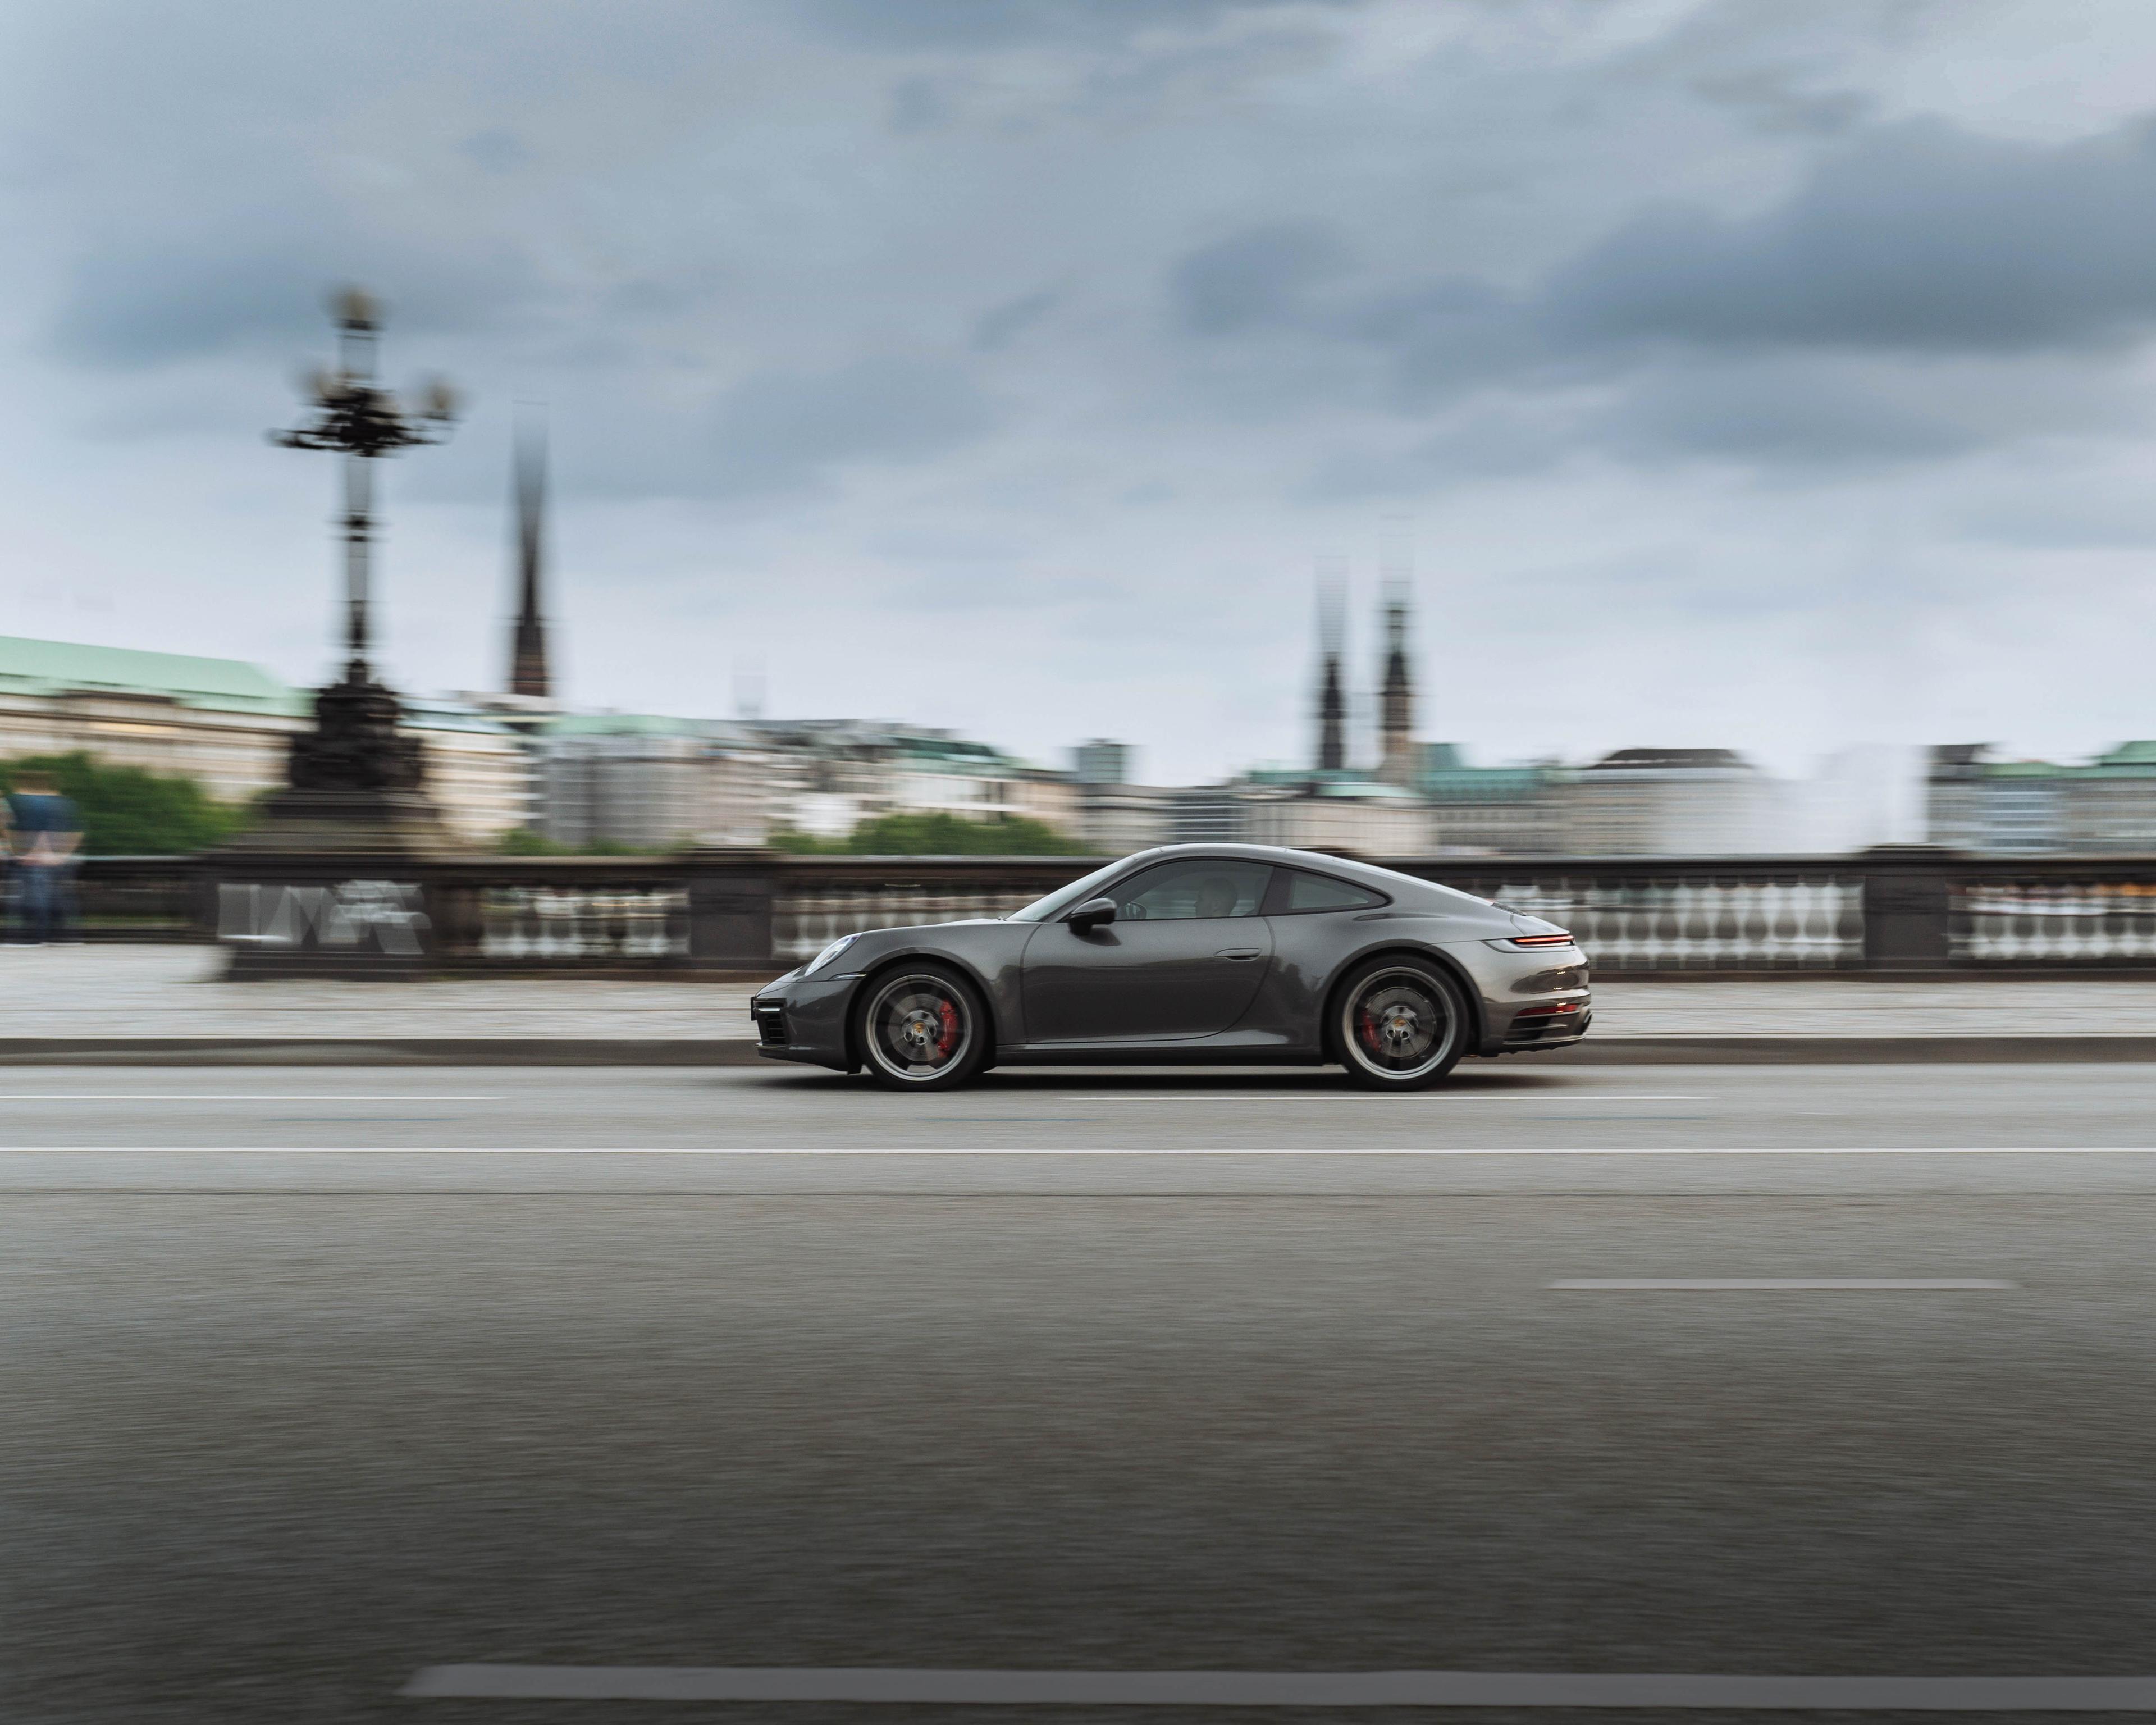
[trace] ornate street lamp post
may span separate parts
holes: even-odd
[[[270,434],[281,446],[337,452],[343,456],[346,663],[343,680],[317,692],[315,730],[292,737],[288,779],[294,792],[417,795],[424,776],[418,741],[398,733],[401,708],[393,692],[375,680],[369,660],[371,556],[373,536],[372,462],[406,448],[440,442],[448,436],[457,404],[448,384],[437,381],[424,386],[416,410],[408,410],[375,381],[375,355],[380,323],[379,310],[369,296],[355,287],[341,293],[333,309],[340,335],[337,368],[317,372],[312,382],[313,413],[308,424]]]

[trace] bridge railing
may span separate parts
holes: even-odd
[[[666,857],[539,859],[469,857],[397,864],[340,857],[90,858],[79,875],[85,935],[92,939],[213,939],[259,958],[307,955],[333,968],[343,960],[421,971],[769,974],[804,959],[836,936],[866,928],[1003,915],[1100,865],[1101,858],[805,857],[715,850]],[[1550,918],[1578,933],[1601,976],[1982,972],[2075,973],[2156,967],[2156,857],[1989,859],[1912,847],[1841,856],[1709,858],[1389,859],[1383,865]]]

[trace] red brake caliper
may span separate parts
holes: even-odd
[[[939,1003],[941,1029],[936,1045],[938,1055],[947,1057],[956,1045],[959,1033],[959,1019],[957,1012],[952,1003],[947,999]]]
[[[1379,1031],[1375,1017],[1366,1007],[1358,1011],[1358,1030],[1363,1040],[1373,1054],[1383,1054]]]

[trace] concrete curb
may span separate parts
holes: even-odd
[[[788,1067],[762,1060],[752,1041],[720,1039],[439,1038],[78,1037],[0,1039],[0,1065],[136,1065],[751,1066]],[[2156,1062],[2156,1035],[2118,1034],[2095,1036],[1970,1034],[1919,1036],[1611,1036],[1537,1055],[1506,1057],[1512,1066],[1698,1065]]]
[[[0,1039],[0,1065],[503,1065],[735,1066],[763,1064],[752,1041],[709,1039],[655,1040],[560,1038],[282,1038],[148,1037]]]
[[[1970,1034],[1959,1035],[1857,1036],[1614,1036],[1597,1041],[1592,1035],[1570,1050],[1551,1051],[1548,1062],[1564,1065],[1850,1064],[2122,1063],[2156,1061],[2156,1034],[2045,1035]]]

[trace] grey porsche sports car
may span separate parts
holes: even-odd
[[[892,1089],[953,1087],[996,1065],[1337,1064],[1371,1088],[1410,1090],[1439,1082],[1462,1056],[1524,1052],[1576,1042],[1589,1024],[1589,962],[1568,933],[1551,922],[1404,874],[1321,854],[1255,845],[1184,845],[1140,852],[1090,874],[1006,917],[850,933],[757,993],[751,1004],[762,1055],[870,1075]]]

